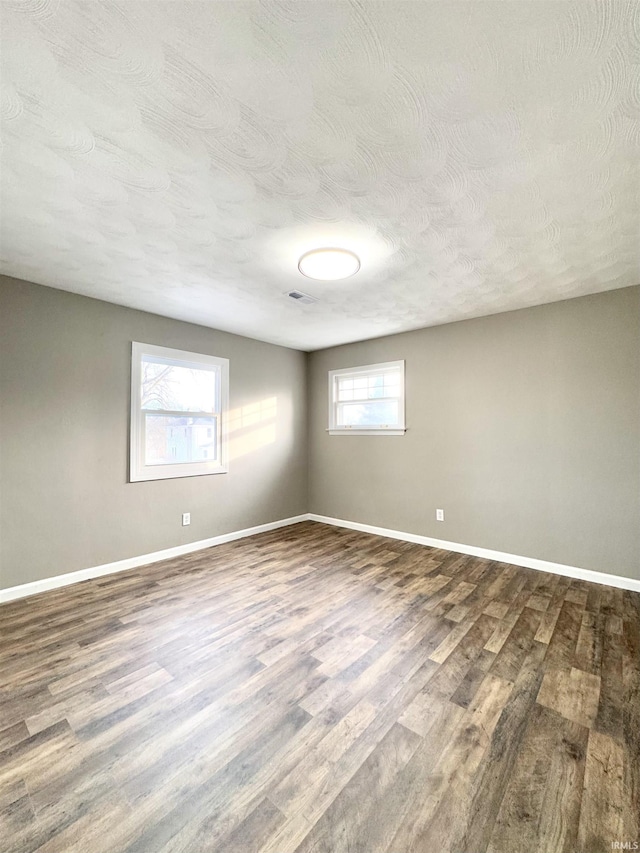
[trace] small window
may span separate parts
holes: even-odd
[[[226,419],[228,408],[228,387],[229,361],[223,358],[132,342],[132,390],[130,462],[130,482],[220,473],[228,471],[226,447]]]
[[[366,434],[381,433],[395,435],[405,434],[404,377],[404,360],[379,364],[329,371],[329,432],[333,434]]]

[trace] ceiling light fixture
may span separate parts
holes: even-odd
[[[334,248],[319,248],[307,252],[299,259],[298,268],[300,273],[310,278],[319,280],[332,281],[348,278],[358,272],[360,268],[360,260],[354,253],[346,249]]]

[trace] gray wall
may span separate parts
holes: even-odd
[[[305,354],[12,279],[0,277],[0,587],[7,587],[150,552],[306,512],[307,492]],[[130,387],[130,349],[132,340],[229,357],[231,410],[276,398],[277,417],[235,431],[231,437],[229,474],[128,484],[128,426]],[[181,512],[191,511],[191,527],[181,527]]]
[[[631,288],[501,315],[403,334],[305,355],[298,352],[0,276],[0,587],[7,587],[170,547],[308,511],[640,579],[640,288]],[[127,484],[128,418],[131,339],[231,358],[231,410],[276,398],[277,417],[233,433],[230,474]],[[329,436],[326,432],[328,369],[406,358],[408,431],[404,437]],[[434,522],[436,506],[446,509],[446,522]],[[192,512],[191,527],[181,527],[181,512]]]
[[[310,355],[310,512],[640,579],[640,288],[636,287],[325,350]],[[407,430],[406,436],[330,436],[327,431],[327,370],[398,359],[406,359]],[[445,508],[445,523],[435,522],[435,507]]]

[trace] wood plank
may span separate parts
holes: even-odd
[[[624,754],[621,745],[608,736],[592,730],[589,734],[578,836],[578,847],[586,851],[610,849],[612,842],[625,840],[624,819]]]
[[[523,853],[560,853],[565,850],[575,850],[581,800],[588,729],[569,721],[547,708],[535,703],[532,709],[521,748],[518,752],[487,848],[487,853],[502,853],[513,850]]]
[[[534,642],[524,662],[516,680],[507,705],[500,716],[494,730],[489,747],[476,776],[472,779],[468,796],[459,801],[458,808],[450,824],[448,835],[452,849],[469,850],[486,850],[491,837],[500,806],[520,751],[543,675],[541,666],[546,650],[545,644]]]
[[[572,667],[569,671],[563,670],[550,670],[546,672],[542,681],[537,699],[538,703],[554,710],[564,717],[588,728],[592,727],[598,712],[601,681],[599,677]]]

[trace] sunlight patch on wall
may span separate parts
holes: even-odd
[[[271,397],[230,410],[228,423],[230,458],[235,459],[243,456],[275,442],[276,436],[277,397]]]

